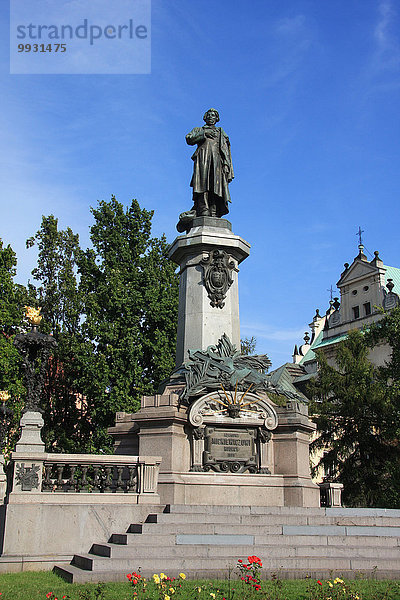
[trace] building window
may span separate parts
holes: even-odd
[[[356,306],[352,308],[353,314],[353,319],[358,319],[360,315],[359,306]]]
[[[356,289],[352,291],[352,295],[357,295],[357,290]]]
[[[371,314],[371,306],[370,302],[368,302],[363,304],[364,312],[364,316],[367,316]]]
[[[369,286],[367,285],[363,287],[364,292],[365,291],[368,291],[369,290]]]

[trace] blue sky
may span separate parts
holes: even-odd
[[[338,281],[344,262],[351,262],[357,252],[357,228],[362,226],[367,251],[379,250],[385,264],[400,266],[398,248],[399,226],[400,4],[394,0],[213,0],[152,0],[152,71],[150,75],[9,75],[9,15],[6,1],[1,8],[1,120],[2,124],[0,174],[2,197],[0,237],[15,248],[19,258],[18,281],[25,282],[35,262],[35,250],[25,250],[25,240],[40,227],[41,214],[58,216],[61,227],[69,226],[80,235],[82,246],[89,244],[90,207],[114,194],[125,205],[134,197],[146,208],[155,210],[153,234],[165,233],[172,243],[178,214],[191,206],[192,148],[186,145],[184,135],[196,125],[201,125],[203,112],[212,105],[220,110],[221,124],[231,139],[235,178],[230,187],[232,202],[230,216],[234,232],[252,243],[251,255],[241,266],[239,281],[242,336],[257,336],[257,351],[269,354],[275,367],[290,359],[294,344],[299,344],[317,307],[325,312],[330,298],[328,288]]]

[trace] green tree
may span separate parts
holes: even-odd
[[[241,342],[241,354],[244,355],[253,355],[255,351],[257,343],[257,340],[255,336],[250,336],[252,337],[246,337],[241,339],[240,344]]]
[[[42,406],[45,424],[42,435],[48,450],[65,452],[82,451],[86,449],[86,440],[90,438],[90,418],[82,393],[79,375],[81,370],[82,356],[85,356],[86,345],[81,334],[81,319],[82,307],[81,296],[77,279],[77,257],[80,251],[79,238],[69,227],[65,231],[58,229],[58,219],[51,215],[42,217],[41,227],[34,236],[27,240],[27,247],[37,246],[38,252],[37,266],[33,269],[32,274],[36,283],[36,302],[42,309],[43,320],[41,324],[41,330],[54,336],[57,342],[57,347],[50,358],[47,367],[47,376],[44,390]]]
[[[372,325],[365,335],[366,341],[370,348],[384,344],[388,344],[390,348],[390,358],[384,365],[377,368],[377,375],[381,384],[385,389],[386,398],[388,403],[392,408],[397,426],[393,441],[394,455],[390,463],[388,463],[388,473],[393,484],[386,489],[385,496],[387,505],[393,507],[400,507],[400,392],[400,304],[388,313],[384,314],[383,318]]]
[[[368,341],[362,333],[356,330],[349,332],[347,339],[340,343],[336,353],[337,369],[329,365],[323,351],[316,351],[319,368],[317,379],[310,385],[313,401],[311,405],[319,436],[311,445],[311,450],[324,449],[324,454],[319,463],[332,475],[333,480],[344,484],[343,502],[349,506],[378,506],[385,507],[397,505],[400,490],[399,481],[393,479],[393,465],[399,464],[398,427],[399,410],[392,394],[388,394],[385,380],[378,369],[372,365],[368,359],[369,346]]]
[[[23,320],[23,305],[29,302],[27,290],[21,285],[14,283],[14,278],[16,274],[17,256],[9,244],[6,248],[0,238],[0,390],[8,391],[11,397],[7,404],[13,412],[13,417],[10,422],[8,447],[12,447],[15,438],[22,407],[22,398],[25,392],[20,371],[20,357],[13,344],[14,335],[18,332]]]
[[[82,325],[83,336],[91,343],[90,355],[82,366],[82,377],[84,394],[90,409],[92,419],[96,426],[92,438],[96,447],[106,448],[110,440],[105,433],[107,427],[113,423],[115,412],[138,410],[141,395],[155,393],[160,382],[172,372],[174,366],[178,296],[178,282],[174,267],[167,257],[167,245],[164,237],[157,239],[151,238],[151,220],[154,213],[141,208],[135,199],[126,210],[113,196],[109,202],[101,201],[96,209],[91,209],[95,221],[91,228],[91,240],[94,247],[81,253],[79,261],[80,288],[84,302],[84,321]]]
[[[116,411],[138,409],[141,395],[155,393],[160,382],[170,374],[174,366],[178,292],[178,282],[174,267],[167,257],[167,245],[164,237],[159,239],[151,237],[152,212],[141,209],[135,200],[126,210],[113,196],[110,202],[101,202],[92,212],[95,221],[91,228],[92,248],[82,251],[79,246],[79,239],[70,228],[60,230],[55,216],[43,217],[40,229],[27,242],[27,247],[38,246],[37,266],[32,273],[35,283],[36,304],[42,307],[42,331],[53,334],[59,344],[48,364],[43,405],[45,424],[43,435],[48,450],[72,452],[112,451],[112,441],[106,430],[114,421]]]

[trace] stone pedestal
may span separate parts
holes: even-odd
[[[39,412],[29,411],[22,415],[20,422],[21,428],[21,436],[16,446],[15,451],[18,452],[30,452],[35,453],[40,452],[44,452],[45,446],[41,438],[41,430],[44,424],[42,416]]]
[[[176,238],[169,251],[169,257],[180,266],[180,282],[176,361],[177,372],[163,388],[164,394],[143,397],[140,411],[133,414],[117,413],[116,425],[108,431],[115,438],[115,453],[123,453],[129,448],[138,448],[140,454],[157,453],[162,456],[158,489],[162,503],[168,504],[282,506],[319,507],[319,488],[311,481],[308,451],[310,433],[316,428],[308,418],[307,408],[296,402],[288,402],[284,408],[274,405],[265,392],[267,388],[261,358],[246,361],[240,354],[240,337],[238,287],[238,266],[249,254],[249,244],[231,231],[231,223],[224,219],[197,216],[187,234]]]
[[[225,219],[209,217],[199,217],[194,219],[193,225],[188,234],[177,237],[171,246],[169,256],[180,268],[179,312],[178,317],[176,365],[180,366],[188,357],[188,350],[205,349],[210,345],[217,343],[218,339],[225,333],[236,347],[240,350],[240,334],[238,288],[238,265],[249,255],[250,245],[240,237],[232,233],[230,222]]]
[[[170,386],[163,395],[143,396],[141,408],[137,413],[117,413],[116,425],[108,430],[116,441],[116,453],[123,452],[124,447],[139,445],[140,453],[156,452],[162,456],[159,478],[158,491],[163,504],[286,506],[319,507],[319,487],[311,481],[308,452],[309,437],[315,426],[307,417],[307,407],[295,402],[288,402],[287,407],[277,407],[264,394],[261,401],[261,409],[267,430],[271,429],[263,439],[257,438],[255,469],[223,471],[223,465],[218,472],[212,470],[206,471],[210,463],[205,439],[213,424],[221,437],[225,426],[230,441],[243,435],[256,424],[251,417],[231,418],[210,415],[210,411],[202,409],[205,402],[210,407],[209,396],[218,397],[218,393],[207,395],[188,407],[180,405],[178,391]],[[196,412],[196,404],[200,404],[201,423]],[[120,444],[123,437],[127,438],[124,444]]]
[[[342,506],[341,495],[342,497],[343,484],[339,483],[329,482],[324,481],[324,482],[318,484],[320,488],[321,492],[321,505],[330,508],[336,508]]]

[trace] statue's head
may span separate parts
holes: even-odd
[[[209,124],[213,125],[218,122],[219,122],[220,119],[219,114],[217,110],[213,108],[209,108],[211,109],[207,110],[203,117],[203,119],[209,126]]]

